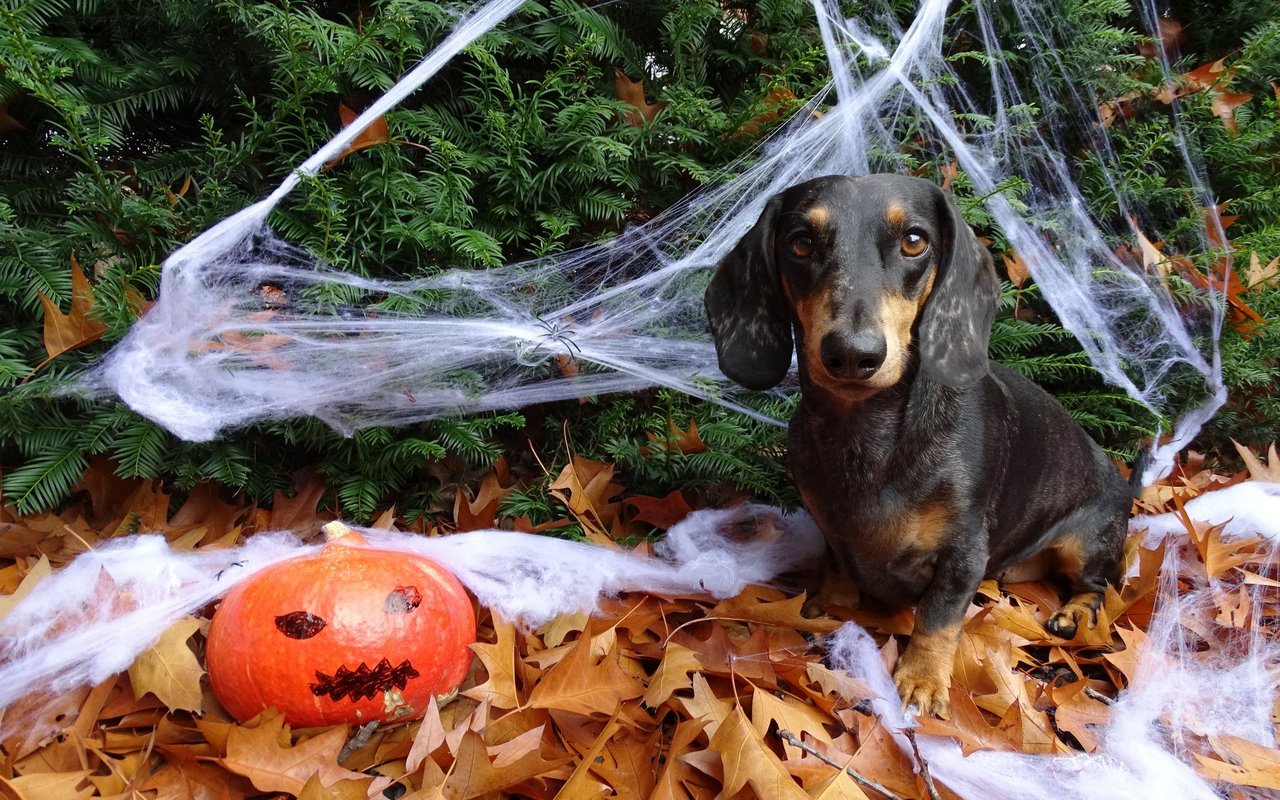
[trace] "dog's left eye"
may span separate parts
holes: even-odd
[[[790,248],[793,255],[798,258],[808,258],[813,255],[814,249],[814,245],[812,239],[806,235],[797,235],[790,240]]]
[[[928,249],[929,245],[928,239],[922,234],[918,232],[908,232],[900,239],[900,250],[903,255],[909,257],[916,257],[921,255]]]

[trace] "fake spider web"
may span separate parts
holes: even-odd
[[[1002,234],[1025,261],[1064,325],[1073,331],[1103,376],[1141,404],[1177,418],[1174,435],[1153,460],[1158,472],[1224,400],[1216,343],[1224,310],[1209,276],[1206,327],[1190,331],[1160,282],[1116,258],[1110,233],[1093,224],[1055,131],[1093,129],[1107,153],[1106,131],[1095,127],[1097,97],[1063,79],[1055,49],[1072,38],[1051,12],[1023,0],[977,5],[975,38],[990,65],[983,94],[966,89],[942,53],[946,2],[925,0],[908,28],[900,30],[887,9],[864,20],[843,18],[836,3],[814,3],[834,76],[830,86],[724,177],[645,225],[586,249],[484,271],[455,270],[412,283],[370,280],[331,269],[270,232],[267,215],[306,177],[342,152],[362,130],[520,5],[519,0],[493,0],[480,6],[418,67],[287,179],[271,196],[222,222],[173,254],[164,265],[159,300],[84,384],[117,397],[185,439],[204,440],[254,421],[313,415],[343,431],[656,385],[668,386],[762,416],[718,371],[701,304],[711,269],[755,221],[769,194],[820,174],[903,171],[902,142],[917,141],[960,164]],[[1182,735],[1226,733],[1275,747],[1268,711],[1274,698],[1276,649],[1258,629],[1213,654],[1195,653],[1182,621],[1219,588],[1208,584],[1182,597],[1170,567],[1140,674],[1100,737],[1106,746],[1097,754],[1050,758],[997,752],[964,757],[944,740],[920,736],[922,750],[940,779],[964,798],[1217,797],[1191,768]],[[28,691],[59,692],[122,671],[171,622],[208,604],[257,569],[305,551],[286,534],[260,534],[238,548],[178,554],[153,535],[113,540],[44,580],[0,622],[0,712]],[[756,507],[698,513],[672,529],[661,560],[629,557],[574,543],[493,531],[433,539],[369,532],[379,546],[427,554],[453,570],[486,606],[529,623],[594,607],[598,595],[627,591],[703,591],[725,597],[818,555],[821,541],[808,518]],[[884,668],[864,634],[850,630],[828,643],[832,661],[864,677],[885,724],[906,726]],[[1204,519],[1216,522],[1248,505],[1277,540],[1277,493],[1249,484],[1222,491]],[[1205,208],[1214,204],[1193,153],[1183,145],[1186,184]],[[1017,82],[1002,60],[1004,50],[1020,51],[1034,67],[1030,81]],[[780,535],[753,543],[723,531],[762,520]],[[1173,378],[1201,385],[1180,408],[1163,401]],[[992,13],[1016,14],[1024,32],[1000,43]],[[117,606],[98,595],[105,574],[128,602]],[[1143,219],[1109,174],[1121,215]],[[556,368],[565,357],[585,366],[574,375]],[[25,721],[11,713],[0,718],[0,733]],[[1154,518],[1135,523],[1155,529],[1171,521]],[[1014,197],[1001,189],[1019,182],[1027,188]],[[991,124],[975,128],[976,113],[990,116]]]
[[[1155,477],[1225,399],[1216,344],[1224,312],[1212,274],[1206,276],[1209,316],[1203,330],[1190,331],[1161,281],[1120,260],[1109,234],[1092,221],[1058,134],[1067,129],[1092,130],[1102,151],[1108,152],[1107,132],[1098,125],[1097,98],[1071,83],[1054,49],[1073,36],[1030,2],[976,6],[977,38],[989,64],[981,98],[967,88],[943,54],[947,2],[924,0],[910,26],[901,30],[887,9],[865,22],[840,15],[838,4],[816,0],[815,8],[833,80],[772,137],[712,183],[647,224],[627,229],[611,240],[571,252],[486,270],[454,269],[414,282],[374,280],[335,270],[273,234],[266,217],[302,180],[342,153],[361,131],[434,74],[443,64],[520,7],[518,0],[491,0],[478,8],[412,72],[286,179],[271,196],[223,221],[170,256],[164,264],[157,303],[83,383],[93,391],[112,394],[184,439],[202,441],[255,421],[314,415],[341,431],[658,386],[672,387],[760,418],[769,416],[718,371],[701,299],[714,266],[756,219],[769,195],[814,176],[906,170],[903,142],[915,142],[922,156],[958,163],[1009,245],[1021,256],[1064,326],[1073,332],[1102,376],[1143,406],[1176,420],[1170,441],[1157,451],[1148,477]],[[1214,204],[1192,153],[1184,146],[1185,184],[1206,208]],[[1001,42],[992,13],[1016,13],[1027,27],[1017,41]],[[1173,377],[1200,385],[1180,407],[1170,407],[1168,393]],[[1021,82],[1006,65],[1005,52],[1017,52],[1033,69]],[[1106,169],[1122,217],[1142,218]]]

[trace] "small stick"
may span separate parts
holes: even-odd
[[[344,745],[337,758],[337,762],[340,763],[344,761],[367,744],[372,735],[379,726],[380,721],[372,721],[358,728],[354,736]]]
[[[837,769],[842,769],[857,782],[883,795],[890,800],[905,800],[900,797],[878,782],[862,775],[851,768],[842,768],[841,765],[802,741],[794,734],[788,730],[780,729],[777,735],[788,743],[814,756],[825,763]]]
[[[914,729],[908,728],[903,731],[911,744],[917,761],[920,766],[921,773],[930,796],[931,800],[941,800],[941,797],[937,789],[930,772],[927,763],[923,758],[920,752],[916,738]]]
[[[1113,705],[1115,701],[1113,698],[1109,697],[1086,685],[1083,690],[1084,694],[1089,697],[1107,705]]]

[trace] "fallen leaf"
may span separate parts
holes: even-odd
[[[1011,282],[1018,288],[1022,288],[1030,277],[1029,269],[1020,255],[1014,251],[1010,251],[1001,255],[1008,276]]]
[[[204,672],[195,654],[186,642],[202,625],[201,619],[186,616],[172,624],[152,647],[140,654],[128,670],[135,698],[140,698],[148,692],[152,693],[167,707],[172,710],[200,711],[202,699],[200,680]]]
[[[1277,447],[1275,443],[1271,443],[1267,453],[1267,463],[1263,464],[1253,452],[1243,445],[1233,439],[1233,444],[1244,462],[1253,480],[1275,483],[1280,483],[1280,458],[1277,454]]]
[[[1237,737],[1224,735],[1219,737],[1211,737],[1210,741],[1215,750],[1230,761],[1224,761],[1195,754],[1200,764],[1197,770],[1200,774],[1212,780],[1267,789],[1280,790],[1280,751]]]
[[[724,769],[723,796],[731,797],[749,785],[756,797],[783,800],[790,798],[797,800],[808,800],[808,796],[791,777],[776,754],[766,746],[761,735],[752,725],[740,707],[735,706],[711,738],[709,750],[719,754]]]
[[[391,141],[386,116],[379,116],[370,123],[364,130],[360,132],[345,150],[333,159],[326,163],[325,169],[330,169],[351,154],[376,145],[387,143]],[[360,114],[340,102],[338,108],[340,120],[344,128],[350,126]]]
[[[626,123],[634,127],[640,127],[647,123],[652,123],[659,112],[667,106],[667,102],[648,103],[645,97],[643,80],[633,82],[622,70],[615,67],[615,91],[618,99],[630,104],[635,108],[626,112],[623,118]]]
[[[632,507],[636,512],[634,520],[652,525],[662,530],[666,530],[693,511],[681,490],[677,489],[662,498],[643,496],[632,496],[623,501],[625,505]]]
[[[636,699],[643,695],[644,687],[636,677],[623,669],[619,661],[616,643],[598,662],[593,662],[591,637],[585,632],[573,645],[563,659],[545,673],[529,695],[530,707],[553,709],[586,715],[601,714],[612,715],[621,701]]]
[[[488,677],[485,683],[467,690],[463,694],[470,698],[491,703],[494,707],[505,709],[515,708],[520,705],[516,684],[515,659],[515,632],[513,624],[494,615],[493,622],[496,639],[494,643],[475,643],[470,646],[487,672]]]
[[[48,299],[42,291],[37,293],[44,310],[44,321],[43,338],[47,356],[41,366],[62,354],[98,340],[107,331],[107,325],[89,316],[96,301],[91,287],[74,254],[70,256],[72,288],[72,296],[69,313],[63,314],[55,303]]]
[[[220,760],[221,764],[233,773],[247,777],[258,790],[286,792],[297,796],[314,775],[326,789],[341,780],[367,780],[367,776],[346,769],[338,765],[337,758],[347,739],[346,726],[333,726],[313,737],[294,745],[289,744],[289,735],[282,716],[272,711],[261,714],[255,727],[236,725],[230,728],[227,738],[227,755]]]

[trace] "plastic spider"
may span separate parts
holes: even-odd
[[[557,344],[567,350],[571,350],[580,355],[581,349],[572,338],[577,332],[566,323],[559,320],[548,321],[538,317],[538,324],[545,332],[542,340],[534,348],[532,353],[536,353],[541,350],[542,346],[547,343]]]

